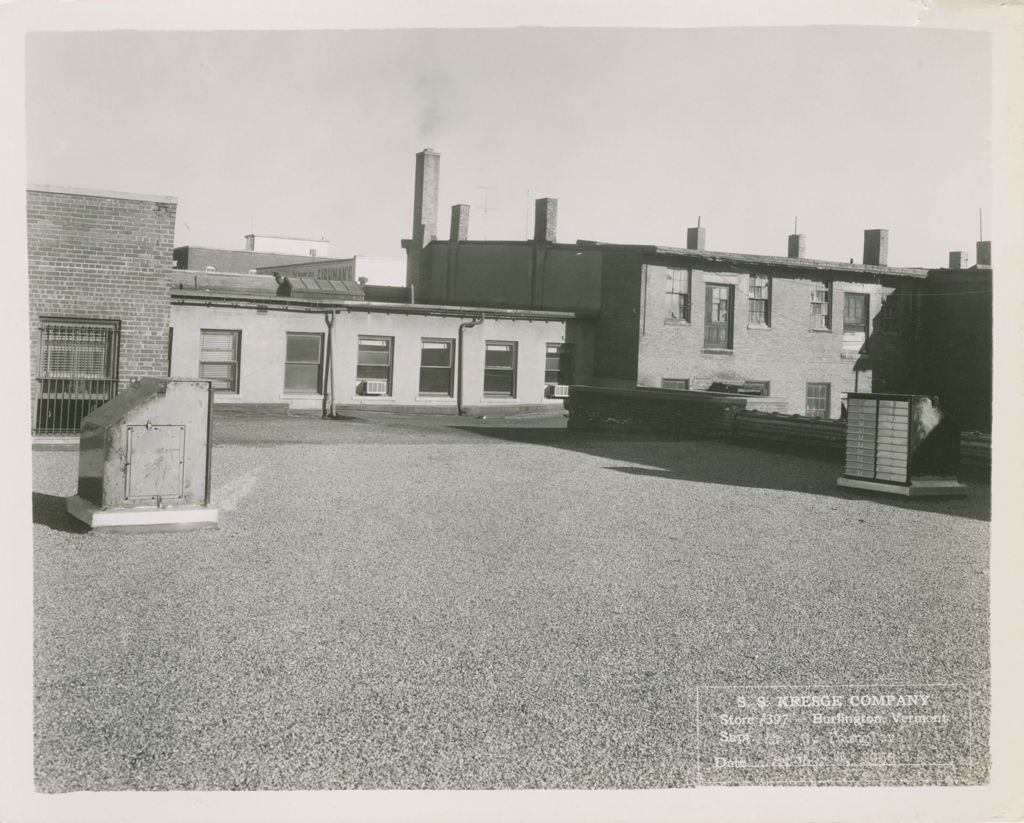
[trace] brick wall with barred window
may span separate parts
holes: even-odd
[[[117,378],[119,389],[138,377],[167,375],[168,334],[170,307],[169,278],[172,262],[176,205],[174,199],[63,189],[39,186],[27,191],[27,224],[33,408],[38,389],[41,319],[68,318],[119,322],[119,354]]]

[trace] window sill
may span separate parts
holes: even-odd
[[[669,326],[679,326],[688,327],[692,325],[691,321],[687,320],[679,319],[664,319],[664,325]]]
[[[772,326],[768,324],[758,323],[747,323],[749,324],[745,327],[749,330],[771,330]]]
[[[709,348],[702,348],[701,352],[704,354],[723,355],[733,355],[733,349]]]
[[[819,329],[817,328],[809,328],[808,331],[812,333],[831,333],[833,330],[830,328]]]

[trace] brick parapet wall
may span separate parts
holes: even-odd
[[[37,374],[40,317],[120,320],[119,389],[138,377],[166,375],[170,305],[170,283],[176,204],[165,199],[148,200],[44,190],[27,191],[28,262],[32,373]],[[32,395],[34,404],[36,385],[33,378]]]

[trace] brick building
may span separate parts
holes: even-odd
[[[27,218],[30,326],[31,333],[33,428],[37,434],[77,433],[82,417],[135,378],[166,375],[168,366],[169,272],[171,268],[176,206],[175,198],[33,185],[27,192]]]
[[[175,267],[182,270],[203,271],[210,270],[234,273],[246,273],[264,267],[306,263],[310,262],[310,254],[281,253],[243,249],[230,249],[196,246],[181,246],[173,249],[173,259]],[[320,263],[329,262],[321,259]]]
[[[688,228],[685,248],[591,242],[557,243],[557,201],[549,197],[537,201],[532,241],[469,241],[469,205],[453,205],[448,241],[435,238],[440,157],[430,149],[417,156],[413,238],[402,242],[408,253],[408,284],[422,299],[453,305],[472,304],[587,312],[594,315],[593,381],[596,385],[734,391],[773,398],[769,407],[794,414],[839,418],[846,393],[853,391],[915,392],[936,394],[969,425],[982,429],[991,422],[991,274],[988,242],[979,243],[977,267],[957,271],[963,256],[951,255],[951,269],[901,268],[887,266],[889,232],[883,229],[865,230],[863,263],[842,263],[808,259],[804,235],[789,235],[786,256],[753,255],[705,250],[706,227]],[[965,305],[958,300],[969,292],[973,298]]]

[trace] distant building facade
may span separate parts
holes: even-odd
[[[309,255],[282,254],[249,250],[229,249],[194,246],[181,246],[173,249],[173,258],[175,267],[182,270],[201,271],[205,270],[233,273],[246,273],[265,267],[309,262]]]
[[[272,274],[276,272],[286,275],[336,281],[368,283],[375,285],[401,287],[405,285],[405,264],[403,260],[356,255],[352,258],[316,260],[296,263],[265,265],[256,268],[258,274]]]
[[[330,241],[323,238],[315,239],[281,236],[249,234],[245,236],[246,244],[246,250],[255,252],[314,257],[329,257]]]

